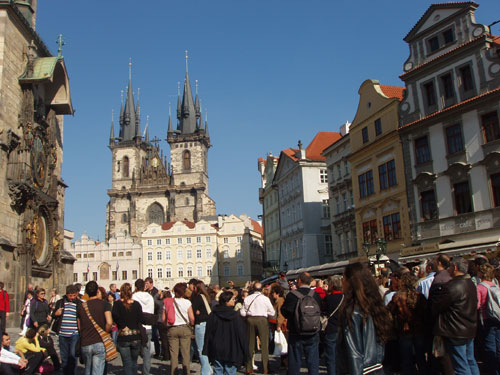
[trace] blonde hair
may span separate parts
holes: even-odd
[[[42,324],[38,329],[38,334],[41,336],[47,336],[47,335],[49,332],[49,326],[45,324]]]

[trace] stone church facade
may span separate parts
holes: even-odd
[[[207,123],[203,121],[197,90],[194,100],[192,94],[187,65],[182,98],[179,91],[177,107],[177,125],[174,130],[170,114],[168,122],[167,138],[170,148],[170,164],[159,146],[160,139],[155,138],[150,141],[147,127],[143,137],[141,132],[140,105],[134,98],[130,73],[125,101],[120,110],[119,133],[116,138],[114,123],[111,124],[109,147],[112,153],[112,187],[108,190],[109,200],[107,207],[106,232],[106,241],[122,233],[130,236],[135,240],[139,240],[143,232],[150,223],[160,224],[176,221],[197,221],[215,215],[215,202],[209,197],[208,182],[208,150],[211,146]]]
[[[28,283],[45,288],[61,288],[71,282],[73,257],[63,250],[65,184],[61,177],[63,149],[63,115],[73,114],[68,77],[64,60],[61,53],[62,39],[57,56],[53,56],[35,30],[37,0],[0,2],[0,168],[0,279],[11,296],[11,312],[20,308],[25,290]],[[12,318],[8,325],[15,324]]]

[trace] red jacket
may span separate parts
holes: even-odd
[[[10,312],[9,296],[7,292],[4,290],[3,289],[0,293],[0,311]]]
[[[324,299],[326,296],[327,295],[325,290],[321,287],[316,287],[314,290],[320,295],[321,299]]]

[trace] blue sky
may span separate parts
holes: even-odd
[[[120,94],[128,82],[128,61],[132,58],[132,78],[134,91],[140,88],[142,126],[144,130],[146,115],[150,116],[149,128],[151,137],[166,138],[169,100],[175,106],[177,98],[177,81],[183,81],[185,71],[184,50],[189,50],[189,72],[192,84],[198,79],[203,108],[207,110],[212,147],[209,153],[210,194],[216,202],[218,214],[247,214],[255,218],[262,212],[257,198],[261,179],[257,169],[257,159],[271,151],[276,155],[284,148],[295,147],[299,138],[306,146],[318,131],[338,131],[340,125],[353,119],[357,107],[359,86],[366,79],[378,79],[382,84],[403,85],[398,77],[409,52],[403,38],[433,2],[390,0],[370,1],[314,0],[198,0],[166,1],[96,0],[77,1],[59,0],[39,0],[36,29],[53,54],[57,53],[56,37],[61,32],[65,41],[63,52],[69,73],[75,116],[65,118],[64,138],[63,178],[69,186],[66,195],[65,227],[74,231],[77,238],[85,232],[95,239],[104,239],[105,210],[108,199],[106,191],[111,185],[111,153],[108,148],[111,112],[119,113]],[[475,17],[478,23],[489,24],[500,18],[500,0],[481,1]],[[500,23],[491,28],[494,34],[500,35]],[[168,144],[163,140],[161,147],[168,153]]]

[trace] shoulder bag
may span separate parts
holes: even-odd
[[[336,313],[342,304],[344,299],[344,294],[342,294],[342,296],[341,300],[337,306],[334,310],[329,316],[323,315],[320,316],[321,327],[321,331],[325,331],[328,324],[329,319]]]
[[[104,331],[96,322],[91,315],[88,306],[87,302],[85,302],[82,304],[89,319],[99,334],[105,347],[106,361],[109,362],[117,358],[118,354],[115,344],[114,344],[110,334]]]
[[[202,297],[206,310],[208,316],[211,312],[211,309],[206,298],[203,294],[201,294],[201,299]]]
[[[186,324],[190,329],[192,332],[193,334],[193,329],[194,327],[190,324],[189,320],[185,317],[179,307],[174,297],[173,302],[174,304],[176,309],[178,310],[179,314]]]

